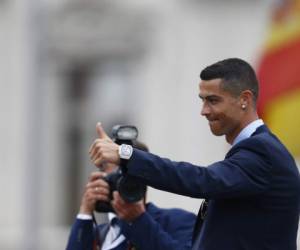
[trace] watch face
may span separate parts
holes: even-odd
[[[126,155],[130,155],[131,153],[131,147],[128,145],[124,145],[122,148],[122,154]]]
[[[123,144],[122,144],[120,148],[121,149],[120,152],[120,158],[125,159],[129,159],[131,156],[133,149],[132,151],[132,147],[131,145]]]

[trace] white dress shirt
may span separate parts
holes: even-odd
[[[110,223],[109,229],[107,233],[101,248],[103,250],[109,250],[114,248],[120,244],[126,239],[125,236],[120,233],[120,227],[116,224],[114,224],[112,223],[114,218],[116,218],[116,215],[113,213],[108,213],[109,225]],[[84,220],[92,220],[92,216],[91,215],[83,214],[78,214],[77,217],[77,219]]]

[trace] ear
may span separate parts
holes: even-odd
[[[253,95],[252,91],[248,90],[244,90],[240,95],[239,101],[242,109],[244,110],[250,107],[253,107]]]

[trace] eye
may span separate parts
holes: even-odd
[[[213,105],[217,104],[219,101],[219,100],[215,98],[212,98],[208,99],[208,102]]]

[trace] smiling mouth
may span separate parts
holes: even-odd
[[[210,126],[214,125],[216,123],[220,121],[217,119],[210,119],[212,120],[208,120]]]

